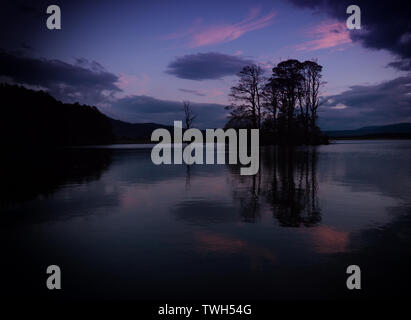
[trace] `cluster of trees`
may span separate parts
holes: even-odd
[[[322,66],[314,61],[301,62],[292,58],[280,63],[272,69],[272,75],[268,78],[264,76],[264,69],[257,65],[251,65],[244,67],[238,75],[239,79],[237,84],[231,88],[230,98],[232,102],[227,108],[230,112],[229,119],[226,127],[237,128],[260,128],[260,137],[263,143],[284,144],[318,144],[327,142],[327,138],[321,132],[317,124],[318,114],[318,109],[320,105],[320,89],[322,82]]]
[[[113,135],[110,120],[95,107],[77,104],[66,104],[58,101],[44,91],[34,91],[20,86],[4,84],[0,84],[1,107],[0,130],[0,145],[21,146],[21,145],[30,146],[66,146],[81,145],[104,144],[113,142]]]

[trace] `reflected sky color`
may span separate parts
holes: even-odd
[[[16,239],[6,248],[6,254],[18,247],[21,253],[18,259],[35,266],[48,263],[50,259],[59,263],[69,272],[70,283],[66,292],[67,296],[140,297],[178,296],[183,297],[215,297],[226,294],[235,297],[286,297],[326,295],[337,280],[332,277],[343,274],[338,270],[349,261],[363,259],[356,254],[369,245],[383,251],[385,247],[396,246],[393,238],[380,246],[368,234],[388,232],[397,235],[390,228],[398,220],[409,215],[411,204],[411,160],[411,145],[409,141],[364,141],[360,142],[342,142],[326,146],[280,150],[265,147],[261,151],[260,174],[253,177],[240,175],[238,166],[214,165],[172,165],[154,166],[150,159],[150,149],[108,149],[109,163],[95,178],[62,183],[57,190],[46,196],[39,194],[35,199],[2,206],[5,228],[2,232],[2,239]],[[320,292],[308,289],[306,281],[321,276]],[[248,279],[242,289],[235,284],[240,277]],[[360,262],[365,266],[375,264],[370,257]],[[90,285],[85,289],[81,283],[86,276]],[[104,290],[98,284],[102,276],[105,280]],[[293,285],[286,284],[284,279],[291,281]],[[91,149],[91,154],[102,149]],[[388,264],[391,259],[385,254]]]

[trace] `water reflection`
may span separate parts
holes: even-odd
[[[272,204],[273,215],[279,222],[281,226],[288,227],[298,227],[302,225],[309,227],[317,225],[321,220],[321,214],[318,202],[318,198],[317,194],[318,190],[317,175],[316,170],[318,157],[316,148],[308,148],[297,153],[295,149],[290,148],[279,151],[275,149],[271,152],[270,156],[264,158],[268,163],[272,162],[272,169],[269,175],[272,175],[272,182],[266,193],[267,199]]]
[[[261,160],[259,173],[257,175],[250,177],[239,176],[237,168],[231,167],[233,176],[234,188],[233,199],[241,205],[241,215],[244,222],[255,222],[260,215],[260,211],[262,202],[268,204],[271,209],[273,217],[277,220],[282,227],[299,227],[302,225],[306,227],[310,227],[318,225],[321,220],[321,212],[318,199],[317,166],[318,156],[316,148],[278,148],[272,147],[263,149],[262,148],[260,156]]]
[[[44,287],[44,266],[53,263],[66,267],[64,295],[71,297],[140,298],[246,298],[289,298],[334,297],[344,294],[346,264],[359,263],[378,284],[386,269],[401,276],[407,275],[403,257],[409,258],[411,203],[411,142],[339,144],[312,148],[261,148],[260,172],[254,176],[241,176],[239,166],[223,165],[185,165],[155,166],[150,159],[150,149],[80,150],[75,154],[61,156],[30,154],[2,167],[5,179],[1,180],[3,202],[0,240],[4,245],[4,260],[0,268],[2,275],[13,270],[22,277],[12,277],[2,284],[8,294],[21,295],[21,286],[29,296],[37,296],[39,286]],[[370,295],[368,284],[361,293]],[[388,289],[395,287],[395,282],[389,283],[386,279]],[[389,292],[376,288],[383,297]],[[15,191],[23,181],[25,186]],[[7,191],[9,183],[16,184]],[[24,167],[25,160],[32,167]]]
[[[190,184],[191,178],[191,167],[190,165],[186,165],[186,180],[185,178],[186,189],[187,191],[190,187],[191,183]]]
[[[62,185],[71,183],[74,184],[83,184],[100,178],[103,171],[107,170],[111,162],[111,151],[106,149],[93,150],[83,149],[73,149],[71,150],[56,150],[58,151],[31,150],[15,152],[6,152],[6,156],[1,158],[0,167],[0,205],[5,205],[30,200],[40,195],[46,197],[50,196]]]

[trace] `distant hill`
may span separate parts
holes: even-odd
[[[67,104],[57,100],[44,91],[34,91],[20,86],[4,84],[0,84],[0,145],[13,147],[28,146],[65,146],[99,144],[106,144],[112,142],[114,138],[109,118],[104,115],[95,107],[77,104]]]
[[[139,123],[133,124],[113,119],[103,114],[94,106],[81,105],[77,103],[72,104],[62,103],[43,91],[35,91],[21,86],[5,84],[0,84],[0,145],[17,147],[22,146],[68,146],[139,142],[146,143],[150,141],[152,131],[159,128],[166,128],[172,133],[173,127],[154,123]]]
[[[149,142],[151,137],[151,133],[155,130],[160,128],[164,128],[168,130],[172,133],[174,127],[155,123],[130,123],[122,121],[109,118],[110,123],[112,127],[112,131],[115,137],[115,142],[123,143],[132,142]]]
[[[364,127],[354,130],[324,131],[331,138],[368,138],[411,138],[411,123],[397,123],[399,124],[394,124],[379,126],[372,126]]]

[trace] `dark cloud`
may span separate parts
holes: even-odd
[[[31,0],[24,1],[22,0],[15,0],[11,1],[1,1],[0,20],[0,39],[1,47],[10,50],[20,49],[20,44],[23,42],[31,47],[38,48],[39,39],[45,36],[49,30],[45,27],[46,20],[47,18],[46,9],[51,3],[44,0],[35,1]]]
[[[374,125],[382,125],[407,121],[411,121],[411,75],[401,77],[375,85],[360,85],[352,86],[349,90],[345,91],[340,94],[326,97],[325,103],[320,107],[321,111],[319,117],[321,127],[325,129],[355,129],[363,126]]]
[[[118,78],[117,76],[104,70],[102,66],[96,62],[90,62],[84,59],[78,59],[75,65],[58,60],[39,59],[11,53],[0,51],[0,76],[4,78],[9,79],[14,83],[22,84],[45,89],[52,95],[58,99],[68,102],[78,101],[89,104],[95,104],[100,102],[117,92],[121,91],[116,85]]]
[[[411,69],[411,59],[403,59],[405,60],[396,61],[389,63],[388,66],[395,68],[402,71],[410,71]]]
[[[81,67],[85,69],[89,69],[95,72],[106,72],[106,69],[99,63],[95,61],[90,61],[84,58],[76,58],[75,61],[76,61],[75,65]]]
[[[324,12],[332,17],[345,22],[349,14],[346,14],[346,9],[349,5],[354,4],[358,5],[361,10],[361,19],[362,29],[350,31],[350,36],[353,41],[360,41],[365,47],[375,49],[385,49],[396,55],[402,61],[391,63],[390,66],[398,68],[401,70],[411,70],[411,2],[399,0],[386,1],[364,0],[350,1],[352,0],[343,0],[339,1],[331,0],[290,0],[291,2],[300,7],[310,8],[314,10]]]
[[[118,99],[112,102],[111,106],[102,107],[101,110],[108,115],[114,118],[133,123],[142,122],[151,122],[160,123],[168,125],[172,125],[174,120],[183,120],[184,116],[183,107],[183,103],[176,101],[161,100],[148,96],[130,96]],[[193,111],[197,116],[193,126],[200,128],[212,128],[223,127],[227,120],[226,116],[226,112],[223,105],[216,104],[196,103],[190,102]]]
[[[201,93],[196,90],[183,89],[179,89],[179,91],[186,93],[188,93],[198,96],[202,96],[200,97],[206,96],[205,94]]]
[[[178,57],[168,65],[166,73],[174,75],[179,78],[194,80],[218,79],[225,76],[237,74],[246,65],[253,63],[251,60],[245,59],[239,56],[225,54],[214,52],[207,53],[200,53]]]

